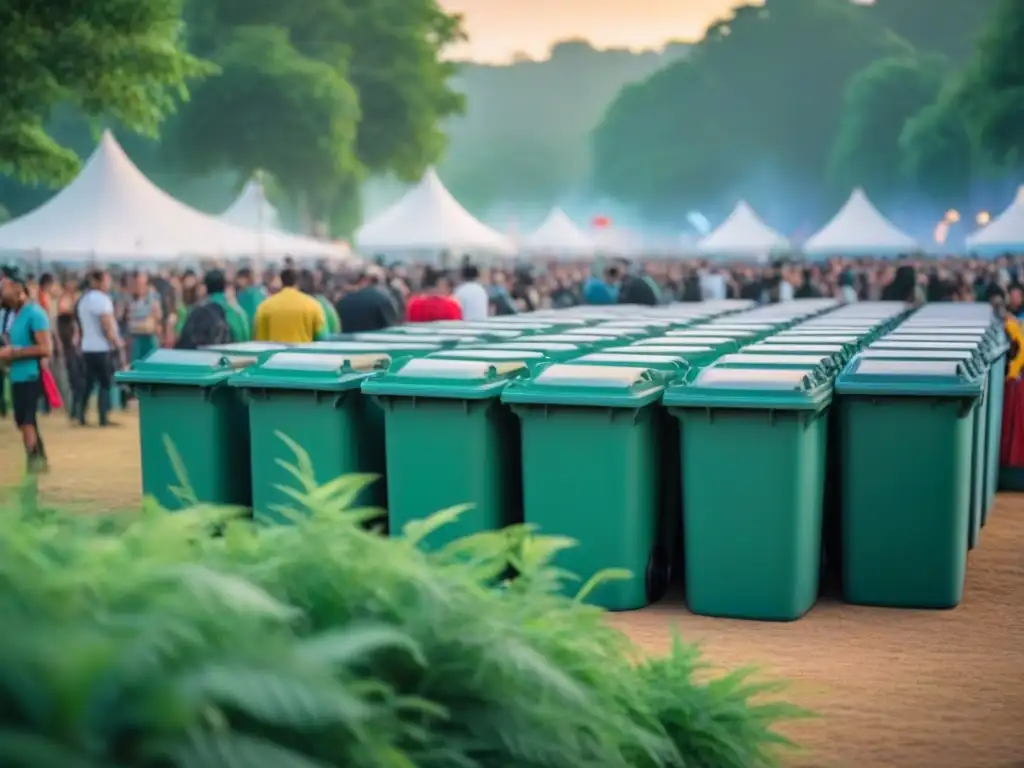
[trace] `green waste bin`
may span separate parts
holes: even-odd
[[[695,335],[693,336],[667,336],[647,338],[637,342],[636,346],[655,347],[702,346],[715,348],[721,355],[737,351],[744,342],[727,336]]]
[[[200,349],[232,357],[238,357],[253,358],[290,348],[289,344],[257,341],[246,341],[207,346]]]
[[[988,407],[989,387],[985,386],[981,402],[974,412],[972,431],[972,467],[969,503],[968,548],[973,549],[977,544],[985,518],[986,482],[988,475]],[[887,348],[879,349],[872,345],[861,354],[867,359],[957,361],[965,365],[971,374],[984,377],[987,372],[987,362],[982,358],[980,350],[943,349],[941,342],[933,342],[933,349],[927,350],[918,349],[906,350]],[[1002,429],[1000,423],[995,430]]]
[[[642,341],[629,346],[604,348],[600,351],[605,353],[630,355],[643,354],[668,355],[685,359],[692,366],[702,366],[708,364],[729,351],[729,350],[707,345],[691,344],[667,345],[645,345]]]
[[[289,351],[274,354],[232,378],[228,385],[243,392],[248,405],[253,509],[255,519],[275,523],[288,522],[291,514],[304,511],[289,491],[299,492],[303,489],[289,467],[297,467],[299,459],[287,440],[294,441],[312,462],[313,480],[321,486],[341,476],[355,473],[384,475],[383,424],[379,409],[366,402],[360,391],[362,383],[369,377],[379,374],[390,360],[383,354],[347,355]],[[385,484],[376,480],[353,503],[354,507],[386,507]]]
[[[488,345],[466,347],[467,350],[508,350],[528,352],[539,352],[549,359],[556,360],[569,358],[577,356],[581,353],[581,346],[576,344],[554,342],[534,341],[532,337],[528,340],[516,340]]]
[[[664,337],[677,337],[684,341],[709,337],[723,337],[733,339],[740,343],[746,343],[763,338],[765,332],[756,329],[744,328],[736,328],[717,326],[713,329],[706,329],[702,332],[700,327],[681,330],[670,330],[664,333]]]
[[[838,344],[816,343],[793,344],[773,343],[763,341],[743,347],[743,354],[794,355],[827,355],[831,356],[844,365],[850,357],[850,350],[846,345]]]
[[[548,360],[543,352],[517,349],[506,349],[494,348],[492,349],[457,349],[437,351],[427,356],[431,359],[443,359],[458,360],[481,361],[493,363],[520,362],[531,368]]]
[[[690,368],[689,363],[682,357],[673,355],[657,354],[622,354],[603,352],[587,353],[575,359],[569,359],[567,363],[585,365],[611,365],[621,367],[640,367],[663,372],[674,377],[686,374]]]
[[[824,374],[837,373],[839,367],[835,358],[830,355],[816,354],[787,354],[774,355],[768,354],[746,354],[742,351],[720,357],[716,362],[717,366],[733,368],[761,368],[819,370]]]
[[[829,408],[832,398],[832,379],[802,369],[733,369],[712,365],[690,381],[667,388],[663,403],[681,422],[681,470],[683,494],[683,532],[686,596],[690,609],[697,614],[748,619],[788,621],[800,618],[814,605],[819,590]]]
[[[419,334],[412,336],[405,334],[381,332],[370,332],[364,333],[344,334],[330,341],[349,341],[379,343],[408,343],[429,344],[444,348],[451,348],[461,344],[476,343],[485,343],[487,340],[471,336],[464,336],[444,334],[431,335],[425,334]]]
[[[579,577],[581,584],[609,567],[629,569],[633,579],[603,583],[589,595],[588,601],[613,611],[637,609],[661,597],[669,577],[670,554],[663,527],[664,487],[659,471],[660,411],[658,402],[664,387],[664,376],[643,367],[552,364],[530,378],[512,383],[501,398],[513,407],[521,423],[524,519],[544,534],[571,537],[580,545],[559,553],[554,564]]]
[[[245,406],[237,392],[225,384],[241,369],[255,362],[256,358],[232,357],[209,351],[160,349],[115,375],[116,383],[130,386],[139,402],[140,444],[143,495],[152,497],[165,508],[175,510],[188,506],[187,501],[178,491],[184,480],[199,503],[251,506],[248,420]],[[185,478],[179,476],[179,468],[184,472]]]
[[[496,362],[427,358],[415,358],[383,375],[368,379],[363,385],[363,394],[372,395],[382,406],[385,418],[386,454],[389,528],[394,535],[400,533],[406,525],[456,505],[472,504],[456,521],[433,532],[422,543],[427,549],[435,549],[465,535],[502,528],[521,520],[521,490],[519,466],[519,424],[509,410],[500,404],[500,394],[508,383],[528,370],[526,360]]]
[[[838,378],[836,386],[841,411],[843,471],[842,492],[844,583],[845,598],[851,603],[909,608],[950,608],[961,601],[966,566],[972,468],[974,414],[983,393],[984,379],[958,361],[886,360],[857,357]]]
[[[399,338],[385,342],[359,341],[323,341],[300,344],[289,348],[287,352],[318,353],[335,355],[366,354],[386,354],[394,358],[425,355],[443,349],[441,345],[416,341],[406,341]]]
[[[469,339],[475,341],[496,341],[504,339],[514,339],[521,335],[520,331],[512,329],[488,328],[474,327],[476,328],[455,327],[435,328],[425,324],[399,326],[392,329],[395,334],[414,337],[427,336],[451,336]]]
[[[571,333],[556,333],[531,336],[529,341],[533,342],[574,344],[581,348],[587,347],[604,346],[615,344],[625,344],[630,340],[615,336],[597,334]]]

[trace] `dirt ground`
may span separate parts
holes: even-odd
[[[789,698],[821,715],[786,730],[806,748],[788,764],[812,768],[828,766],[918,768],[1019,768],[1024,766],[1024,495],[1002,494],[977,549],[971,553],[965,602],[957,610],[937,612],[860,608],[829,600],[821,603],[805,618],[789,625],[695,618],[675,599],[642,611],[615,615],[611,619],[645,649],[655,653],[667,648],[673,628],[687,640],[699,642],[714,664],[761,667],[767,674],[793,681]],[[118,415],[122,426],[108,430],[71,428],[61,416],[45,420],[42,427],[54,471],[40,482],[44,498],[64,504],[123,509],[132,507],[139,499],[137,424],[132,414]],[[16,482],[24,463],[8,422],[0,422],[0,486]]]

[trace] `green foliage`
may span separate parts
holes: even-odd
[[[936,100],[948,76],[948,62],[939,56],[905,56],[907,57],[879,59],[852,77],[845,90],[840,128],[832,146],[829,170],[830,181],[838,194],[846,194],[854,187],[864,187],[873,199],[881,202],[907,188],[902,171],[904,152],[900,142],[907,122]]]
[[[293,199],[306,191],[327,190],[339,178],[356,171],[354,152],[359,113],[358,96],[339,67],[300,55],[291,44],[287,30],[275,27],[243,27],[235,29],[209,57],[219,65],[220,74],[195,87],[191,102],[178,123],[174,140],[188,151],[181,153],[182,166],[202,173],[219,168],[233,169],[246,179],[259,169],[266,169]]]
[[[0,171],[30,182],[59,183],[68,181],[78,169],[78,155],[54,139],[45,127],[53,108],[65,103],[91,118],[110,117],[138,132],[154,135],[162,121],[187,94],[186,83],[211,70],[181,49],[181,6],[176,0],[105,0],[90,3],[85,14],[81,3],[62,0],[41,4],[28,0],[6,2],[0,20]]]
[[[542,209],[558,203],[566,194],[586,189],[592,171],[587,136],[622,87],[646,78],[661,67],[685,54],[687,46],[671,46],[663,52],[650,51],[638,53],[625,50],[597,50],[581,40],[555,44],[547,60],[521,60],[508,65],[461,64],[452,86],[466,95],[466,114],[447,123],[451,145],[439,169],[448,185],[459,198],[479,210],[503,202],[533,204]],[[509,174],[509,158],[515,158],[515,174]]]
[[[816,189],[824,178],[831,143],[842,116],[843,88],[851,76],[880,58],[910,53],[909,46],[876,23],[868,10],[844,0],[822,0],[812,3],[795,0],[774,0],[763,6],[742,6],[729,19],[712,26],[691,55],[624,92],[609,109],[593,137],[596,185],[604,192],[652,208],[706,205],[717,200],[749,199],[754,205],[777,192],[769,185],[751,188],[751,179],[761,176]]]
[[[460,513],[446,510],[401,538],[385,539],[361,526],[365,513],[344,508],[368,480],[357,476],[295,494],[294,525],[263,529],[229,511],[198,507],[175,515],[149,506],[138,515],[76,517],[40,507],[30,485],[0,504],[0,763],[6,766],[220,767],[475,768],[510,766],[529,768],[704,766],[751,768],[773,765],[786,741],[772,730],[777,723],[806,713],[779,702],[775,687],[750,682],[746,671],[709,679],[695,650],[678,641],[670,657],[636,661],[628,641],[605,622],[602,612],[556,592],[566,576],[551,568],[552,555],[572,542],[536,536],[525,528],[479,534],[428,556],[414,542]],[[520,572],[514,581],[502,580],[510,565]]]

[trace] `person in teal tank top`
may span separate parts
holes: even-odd
[[[162,307],[159,294],[150,284],[148,275],[144,272],[137,272],[133,277],[127,312],[127,325],[131,340],[130,356],[132,362],[142,359],[160,347],[160,338],[163,319]]]
[[[238,270],[235,281],[235,295],[237,303],[244,313],[251,329],[258,307],[266,297],[263,287],[254,283],[252,270],[248,268],[243,268]]]

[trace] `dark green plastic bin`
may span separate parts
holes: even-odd
[[[257,341],[246,341],[244,342],[235,342],[218,345],[212,345],[200,348],[204,351],[214,352],[231,357],[256,358],[275,352],[290,348],[289,344]]]
[[[271,523],[287,523],[293,513],[306,511],[291,493],[303,491],[299,480],[288,467],[297,468],[299,460],[288,439],[306,453],[312,465],[312,480],[320,487],[343,475],[366,474],[383,475],[385,469],[383,424],[379,409],[362,396],[360,387],[367,378],[379,374],[390,360],[383,354],[349,355],[291,351],[276,353],[232,378],[228,385],[243,392],[248,405],[251,451],[252,502],[255,519]],[[385,483],[378,479],[353,500],[353,507],[386,507]]]
[[[500,529],[521,520],[521,498],[518,421],[500,401],[500,396],[507,383],[527,371],[527,361],[484,361],[427,358],[415,358],[383,375],[365,380],[362,391],[382,404],[385,422],[389,530],[395,535],[400,534],[406,525],[457,505],[472,504],[454,523],[431,533],[421,544],[428,549],[436,549],[468,534]]]
[[[139,405],[140,443],[143,494],[152,497],[166,509],[177,510],[187,506],[187,500],[175,491],[185,481],[199,503],[251,506],[248,417],[245,406],[237,391],[225,385],[239,370],[255,362],[257,358],[229,357],[212,351],[159,349],[115,376],[116,383],[127,385],[135,392]],[[179,478],[175,465],[178,459],[187,477]]]
[[[552,360],[567,359],[581,354],[581,346],[572,343],[536,341],[531,337],[527,339],[520,339],[494,344],[465,347],[467,351],[473,350],[520,351],[528,353],[539,353]]]
[[[630,570],[633,578],[602,583],[587,600],[610,610],[630,610],[642,607],[661,597],[669,577],[670,557],[662,515],[664,486],[660,474],[659,448],[661,423],[659,402],[664,386],[664,376],[642,367],[604,365],[552,364],[530,378],[512,383],[503,393],[502,400],[513,407],[521,422],[524,518],[543,534],[571,537],[579,546],[559,553],[555,564],[581,579],[568,588],[571,593],[600,571],[616,567]]]
[[[845,596],[850,603],[909,608],[948,608],[956,606],[962,598],[968,548],[974,421],[985,380],[959,361],[889,360],[857,357],[837,379],[842,429],[842,526]]]
[[[681,422],[681,470],[683,494],[683,532],[686,596],[691,611],[705,615],[759,620],[790,621],[800,618],[814,605],[819,591],[828,415],[832,394],[831,380],[801,369],[726,368],[713,365],[699,373],[692,382],[672,386],[665,391],[664,404]]]
[[[605,348],[601,350],[603,353],[633,355],[642,354],[667,355],[684,359],[693,367],[699,367],[709,364],[731,350],[727,348],[723,349],[705,345],[691,344],[668,345],[664,344],[647,345],[642,342],[638,342],[630,346]]]

